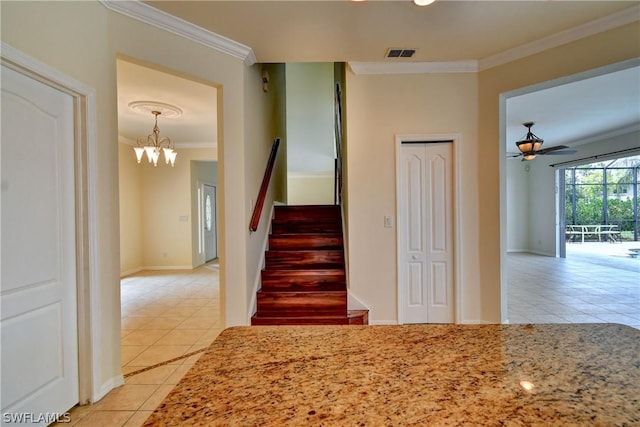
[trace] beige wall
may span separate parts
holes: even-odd
[[[249,202],[245,206],[246,221],[243,225],[243,231],[246,237],[246,248],[245,281],[233,284],[243,288],[244,298],[243,324],[249,324],[251,316],[255,310],[255,301],[259,278],[263,263],[266,240],[270,227],[270,212],[276,197],[284,194],[283,182],[275,178],[283,176],[281,169],[285,166],[281,152],[275,167],[272,177],[272,181],[265,199],[258,230],[248,234],[249,224],[258,195],[274,139],[279,136],[281,123],[275,113],[279,111],[281,88],[277,87],[277,82],[282,80],[276,75],[267,93],[262,91],[262,66],[258,64],[251,67],[245,67],[244,79],[245,99],[244,122],[247,141],[251,141],[251,148],[244,151],[244,160],[246,165],[244,186]],[[271,68],[271,73],[278,73],[279,68]],[[230,189],[238,188],[234,184]]]
[[[477,209],[477,155],[478,151],[477,130],[477,76],[473,74],[369,75],[356,75],[347,71],[346,81],[348,125],[347,165],[349,271],[350,292],[370,309],[370,322],[375,323],[397,323],[396,228],[384,228],[384,215],[396,216],[395,136],[400,134],[457,133],[461,136],[459,162],[455,167],[460,177],[460,199],[463,216],[459,235],[462,276],[457,279],[462,286],[463,303],[462,321],[480,321],[478,305],[479,284],[475,278],[479,275],[477,260],[478,236]]]
[[[95,284],[99,287],[100,306],[96,354],[99,358],[94,387],[100,396],[121,380],[120,353],[120,300],[119,283],[120,269],[118,161],[116,89],[116,55],[121,54],[215,84],[220,88],[218,105],[221,116],[219,121],[220,191],[220,214],[222,226],[220,233],[222,311],[228,325],[245,324],[247,317],[246,294],[238,284],[246,283],[247,254],[251,245],[248,232],[248,208],[250,201],[247,191],[245,173],[248,167],[255,168],[254,159],[265,153],[244,155],[254,150],[244,148],[271,137],[266,135],[255,139],[246,139],[245,103],[252,103],[255,93],[245,96],[244,78],[247,68],[243,61],[132,19],[109,11],[97,2],[2,2],[1,30],[2,41],[80,81],[96,90],[97,143],[95,147],[98,159],[97,186],[96,240],[99,253]],[[228,182],[233,187],[228,191],[224,188]]]
[[[396,215],[394,138],[396,134],[427,133],[458,133],[461,137],[456,167],[458,175],[460,228],[456,236],[460,309],[457,315],[459,321],[470,323],[496,323],[502,320],[501,259],[507,248],[506,238],[501,246],[501,239],[506,233],[506,206],[501,209],[501,190],[506,195],[506,186],[500,172],[504,165],[501,154],[499,110],[500,94],[520,88],[640,56],[639,24],[635,23],[476,74],[358,75],[348,72],[346,84],[348,124],[347,169],[349,268],[350,291],[371,310],[370,319],[372,323],[393,323],[397,321],[396,278],[396,230],[383,228],[383,215]]]
[[[137,162],[131,146],[123,143],[119,143],[119,197],[120,219],[120,272],[121,276],[133,273],[143,268],[143,221],[142,174],[143,170]]]
[[[479,143],[483,148],[478,154],[478,163],[479,169],[478,180],[479,239],[482,245],[477,248],[481,267],[478,280],[482,291],[480,303],[482,320],[492,322],[501,322],[502,300],[501,285],[506,279],[501,263],[507,249],[506,228],[506,199],[501,206],[501,199],[505,199],[506,190],[505,177],[506,173],[505,160],[501,154],[499,106],[501,94],[517,89],[604,66],[640,56],[640,23],[635,23],[602,33],[479,73]]]
[[[161,162],[155,167],[144,159],[140,164],[137,163],[131,145],[120,143],[120,199],[121,221],[120,225],[121,275],[125,275],[142,270],[181,269],[190,269],[197,263],[193,256],[194,241],[192,233],[194,220],[192,204],[194,195],[191,190],[192,184],[191,160],[217,160],[216,148],[200,149],[177,149],[178,153],[174,168]]]
[[[156,167],[148,163],[139,165],[144,169],[143,176],[143,246],[144,250],[143,265],[146,269],[172,269],[176,268],[189,269],[193,266],[192,253],[192,224],[193,220],[191,206],[191,160],[216,160],[215,148],[209,149],[179,149],[174,168],[164,164]]]
[[[287,179],[288,197],[288,204],[295,205],[333,204],[334,204],[334,173],[330,171],[325,173],[300,173],[290,172]]]

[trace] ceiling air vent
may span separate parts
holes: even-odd
[[[389,48],[385,56],[387,58],[411,58],[414,54],[416,50],[417,49],[409,49],[393,48]]]

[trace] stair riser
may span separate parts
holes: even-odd
[[[273,235],[292,234],[326,233],[336,234],[337,233],[341,233],[341,223],[334,221],[311,221],[307,222],[297,221],[274,221],[272,223],[272,229],[271,231]]]
[[[267,251],[265,259],[266,269],[304,269],[335,268],[344,268],[344,260],[342,251],[322,250],[320,251]]]
[[[278,220],[282,219],[285,220],[292,220],[301,219],[306,220],[328,218],[340,218],[341,214],[341,209],[337,206],[331,205],[329,206],[276,206],[274,212],[274,218]]]
[[[251,319],[251,324],[255,326],[278,325],[350,325],[349,320],[345,317],[322,318],[312,317],[307,318],[297,317],[255,317]]]
[[[315,234],[310,235],[281,235],[271,236],[269,240],[269,250],[296,250],[319,249],[342,249],[343,245],[343,241],[341,236],[326,236]]]
[[[347,315],[347,299],[346,292],[329,292],[307,293],[285,292],[259,292],[257,296],[257,315],[266,317],[273,316],[296,315],[300,317],[318,315],[319,312],[323,315]]]

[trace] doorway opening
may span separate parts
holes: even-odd
[[[638,126],[637,100],[640,95],[640,85],[637,80],[638,60],[620,63],[510,92],[501,96],[501,192],[501,266],[502,322],[526,321],[566,323],[576,321],[592,322],[618,319],[618,323],[637,324],[630,312],[637,311],[637,269],[606,271],[611,265],[594,264],[585,258],[564,258],[567,245],[567,232],[572,224],[568,216],[574,208],[565,202],[567,185],[573,186],[563,170],[583,166],[593,158],[610,164],[616,157],[612,153],[637,148]],[[567,145],[576,150],[575,154],[538,156],[532,161],[509,158],[510,152],[517,151],[515,144],[524,121],[535,121],[538,132],[548,146]],[[593,123],[578,122],[590,116],[585,110],[579,113],[563,104],[582,103],[581,109],[601,107],[586,101],[584,97],[594,92],[607,93],[607,109],[618,111],[614,119],[598,120],[599,126],[615,126],[609,129],[588,127]],[[590,230],[601,231],[600,239],[607,235],[618,239],[611,227],[604,230],[603,216]],[[573,289],[576,280],[583,280],[586,289]],[[610,291],[614,292],[599,302],[596,294]],[[622,289],[616,290],[613,277],[621,278]],[[565,136],[569,132],[586,132]],[[613,305],[595,307],[600,303]],[[512,126],[516,130],[515,134],[509,131]],[[618,122],[619,117],[625,117],[622,123]]]
[[[119,173],[120,205],[122,364],[125,375],[187,355],[210,344],[220,331],[219,272],[217,268],[217,238],[218,222],[216,192],[218,181],[218,88],[212,84],[150,64],[119,56],[117,63]],[[154,124],[160,132],[159,139],[168,138],[177,155],[174,164],[160,160],[156,164],[143,158],[139,161],[133,148],[148,141],[148,134],[153,141]],[[207,187],[215,191],[207,193]]]

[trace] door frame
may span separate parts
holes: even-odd
[[[460,192],[459,187],[461,182],[459,165],[460,161],[460,151],[461,135],[457,133],[443,134],[427,133],[423,134],[395,134],[395,145],[396,169],[395,173],[396,185],[396,225],[402,214],[398,196],[400,187],[400,166],[402,143],[432,143],[440,141],[452,141],[452,202],[453,206],[452,225],[453,255],[452,253],[453,271],[452,282],[453,286],[454,314],[455,323],[462,323],[462,306],[460,286],[461,279],[460,262],[461,235],[460,230]],[[397,324],[404,324],[404,311],[400,297],[403,293],[400,277],[401,251],[398,244],[401,232],[400,228],[396,226],[396,280]]]
[[[99,330],[100,298],[98,262],[101,256],[97,230],[97,113],[96,90],[26,54],[1,41],[0,57],[2,64],[13,70],[54,88],[72,97],[74,105],[75,196],[76,226],[76,284],[77,294],[79,403],[95,402],[104,396],[115,384],[103,384],[101,377],[102,360],[99,341],[100,335]]]

